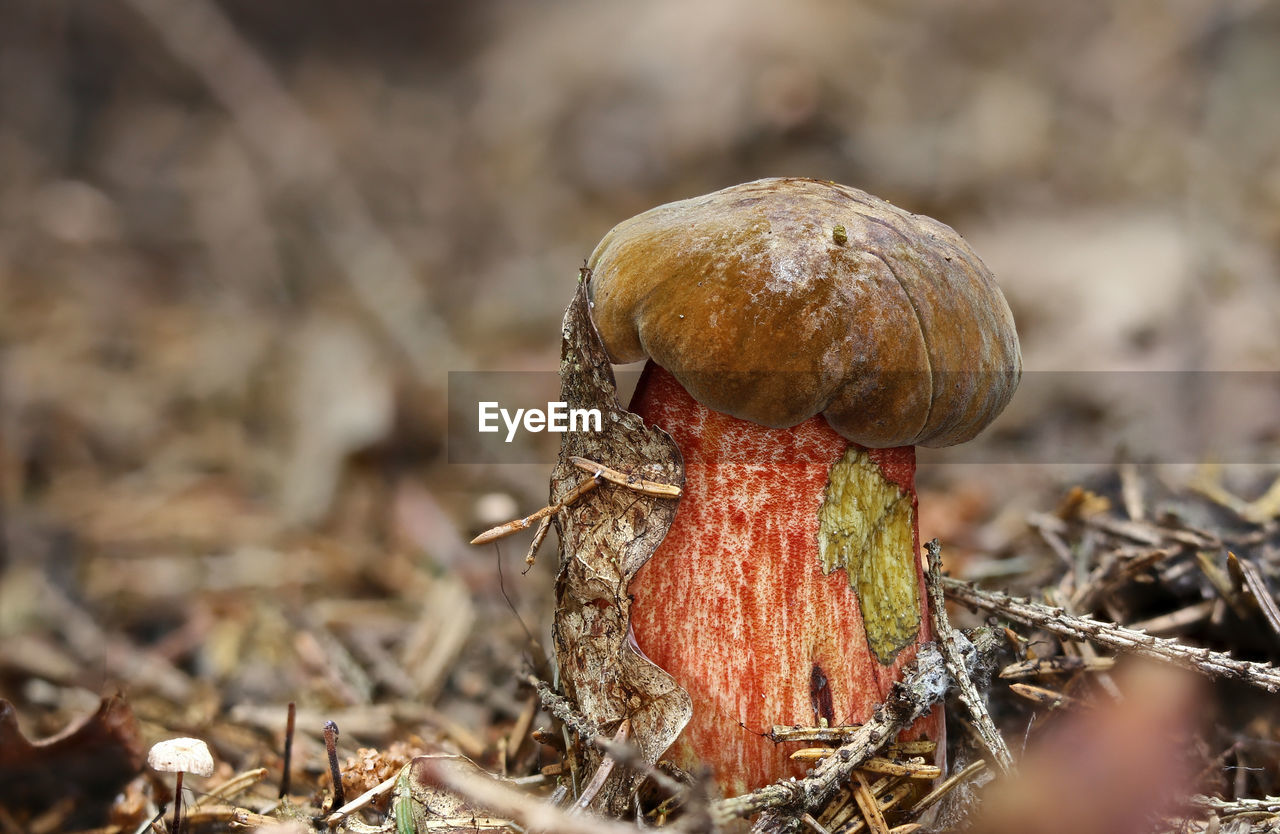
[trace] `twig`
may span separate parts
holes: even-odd
[[[1221,542],[1216,536],[1200,531],[1155,525],[1148,522],[1127,521],[1097,512],[1082,519],[1084,526],[1099,530],[1110,535],[1153,547],[1172,542],[1195,548],[1202,548],[1206,549],[1221,546]]]
[[[580,738],[586,740],[601,736],[600,730],[588,719],[579,713],[569,699],[557,693],[550,684],[531,673],[525,673],[524,680],[535,688],[544,707],[567,728]]]
[[[860,729],[860,725],[836,726],[802,726],[774,725],[766,736],[772,741],[776,743],[797,741],[802,742],[832,742],[845,743]]]
[[[869,830],[874,834],[887,834],[888,826],[880,809],[876,798],[864,775],[859,771],[854,771],[855,785],[853,791],[853,795]]]
[[[1017,662],[1005,666],[997,675],[1002,679],[1011,679],[1087,671],[1105,671],[1114,668],[1115,660],[1111,657],[1101,657],[1094,659],[1086,659],[1081,657],[1064,655],[1055,655]]]
[[[1222,483],[1221,466],[1214,464],[1201,467],[1190,485],[1191,489],[1232,511],[1243,520],[1259,525],[1264,525],[1276,519],[1280,512],[1280,479],[1276,479],[1262,496],[1252,501],[1246,501],[1227,490]]]
[[[1238,660],[1227,654],[1185,645],[1171,639],[1158,637],[1111,623],[1102,622],[1086,616],[1070,615],[1059,609],[1016,598],[1004,593],[977,589],[966,582],[944,577],[942,581],[946,592],[953,599],[965,605],[998,614],[1017,622],[1074,640],[1088,640],[1120,652],[1135,654],[1168,663],[1209,676],[1238,680],[1273,693],[1280,692],[1280,671],[1269,664]]]
[[[973,777],[987,767],[985,760],[978,759],[945,780],[924,797],[919,800],[909,809],[910,813],[917,816],[935,804],[965,781]]]
[[[257,820],[257,824],[251,826],[256,830],[261,826],[269,829],[274,824],[281,824],[279,819],[255,814],[247,809],[223,804],[204,806],[193,811],[183,819],[183,834],[187,834],[193,827],[203,831],[213,828],[213,824],[221,823],[217,830],[227,830],[227,824],[242,820]]]
[[[1070,642],[1063,645],[1064,651],[1073,652],[1086,661],[1095,661],[1100,659],[1096,649],[1090,642]],[[1119,701],[1124,698],[1109,672],[1103,671],[1096,674],[1096,683],[1114,700]],[[1080,608],[1075,602],[1064,600],[1060,589],[1048,588],[1045,593],[1047,603],[1062,605],[1065,612],[1075,614]],[[1103,559],[1108,565],[1103,575],[1110,575],[1118,562],[1117,551],[1112,551]],[[1090,587],[1100,587],[1087,584],[1080,589],[1086,597],[1091,595]]]
[[[1274,596],[1261,572],[1251,560],[1238,558],[1234,552],[1228,552],[1228,571],[1234,580],[1245,589],[1254,602],[1258,606],[1274,635],[1280,635],[1280,610],[1277,606]]]
[[[621,472],[585,458],[574,456],[569,459],[577,467],[589,473],[590,477],[581,482],[557,502],[544,507],[528,516],[498,525],[476,536],[470,543],[474,545],[485,544],[525,530],[535,521],[542,521],[526,559],[527,563],[531,564],[537,549],[546,534],[547,519],[575,503],[598,486],[603,480],[648,496],[670,498],[678,498],[681,494],[681,488],[674,485],[651,481]]]
[[[851,779],[853,772],[885,746],[904,728],[921,716],[945,695],[949,680],[935,644],[922,645],[914,662],[905,668],[903,679],[894,684],[885,703],[851,736],[850,740],[803,779],[779,782],[736,797],[721,800],[712,806],[713,819],[723,824],[737,818],[768,812],[757,824],[756,830],[767,831],[780,830],[786,823],[777,816],[789,812],[796,815],[819,808],[827,799]]]
[[[527,566],[525,572],[535,564],[536,556],[550,529],[552,521],[551,517],[547,516],[541,521],[528,550],[525,558],[525,562]]]
[[[928,569],[926,580],[931,602],[934,629],[946,667],[956,684],[959,697],[969,711],[974,728],[1002,774],[1007,775],[1012,772],[1014,764],[1012,755],[990,716],[980,694],[966,671],[965,648],[960,645],[961,636],[951,627],[946,612],[946,602],[942,584],[941,553],[939,541],[935,538],[925,545],[928,556]],[[965,640],[968,649],[972,652],[972,644]]]
[[[399,777],[397,773],[348,802],[334,809],[325,819],[326,824],[331,827],[336,825],[354,812],[366,806],[379,796],[393,789]]]
[[[876,798],[876,808],[882,814],[898,806],[913,790],[909,784],[899,784]],[[871,828],[865,817],[858,819],[854,819],[851,824],[846,824],[838,829],[841,834],[858,834]],[[891,829],[891,833],[899,829]]]
[[[1121,558],[1126,549],[1117,549],[1105,554],[1098,565],[1089,574],[1081,585],[1071,594],[1070,605],[1074,611],[1090,609],[1105,595],[1133,577],[1182,552],[1181,546],[1139,551],[1140,555]]]
[[[1051,710],[1076,703],[1076,699],[1056,690],[1024,683],[1014,683],[1009,685],[1010,690],[1015,694],[1032,701]]]
[[[806,742],[847,743],[862,725],[853,725],[837,727],[808,727],[775,725],[765,737],[776,743],[787,742]],[[938,744],[925,738],[913,741],[893,743],[886,748],[886,756],[896,759],[915,756],[932,757],[936,751]],[[834,752],[830,747],[818,748],[828,755]]]
[[[617,758],[607,753],[589,783],[584,788],[576,803],[578,808],[585,810],[589,808],[593,800],[603,787],[614,768]],[[612,740],[616,744],[623,744],[629,736],[630,728],[630,719],[623,719]]]
[[[1131,629],[1155,634],[1160,634],[1175,631],[1189,626],[1210,618],[1214,609],[1221,601],[1215,598],[1190,605],[1183,608],[1142,621],[1129,624]]]
[[[598,486],[603,478],[598,474],[583,480],[561,499],[555,503],[546,506],[523,518],[503,523],[481,533],[469,542],[473,545],[482,545],[512,535],[528,528],[533,522],[549,518],[579,500]]]
[[[239,773],[209,790],[192,804],[191,808],[194,809],[210,805],[218,801],[228,801],[264,779],[268,772],[267,768],[261,767]]]
[[[752,830],[764,834],[786,830],[792,815],[817,809],[850,780],[852,773],[894,739],[900,731],[921,716],[944,697],[950,680],[936,645],[929,643],[920,647],[915,660],[904,668],[902,680],[894,683],[884,704],[831,756],[804,778],[779,782],[736,797],[721,800],[713,805],[712,814],[716,822],[724,825],[733,819],[763,813]],[[972,665],[989,655],[997,648],[994,633],[989,630],[980,630],[974,635]],[[964,667],[967,676],[973,667],[967,661]]]
[[[1234,582],[1227,570],[1218,566],[1213,556],[1206,552],[1202,551],[1196,554],[1196,563],[1213,588],[1217,591],[1220,597],[1241,621],[1247,622],[1250,617],[1250,612],[1241,593],[1242,587]]]
[[[810,814],[807,813],[801,816],[801,821],[817,834],[830,834],[827,828],[823,826]]]
[[[874,756],[866,761],[860,769],[866,772],[917,779],[932,780],[941,777],[940,766],[911,762],[902,762],[881,756]],[[806,748],[794,751],[788,758],[793,761],[812,762],[821,761],[836,753],[833,748]]]
[[[1066,523],[1060,518],[1054,515],[1043,513],[1032,513],[1027,517],[1027,522],[1041,537],[1068,570],[1074,566],[1074,560],[1072,554],[1063,537],[1068,528]]]
[[[572,456],[568,459],[577,467],[595,476],[602,477],[613,484],[625,487],[649,496],[675,498],[682,494],[681,488],[675,485],[651,481],[612,469],[601,464],[583,457]]]
[[[1225,800],[1215,797],[1197,794],[1189,797],[1188,802],[1191,807],[1213,811],[1222,815],[1228,815],[1246,813],[1259,813],[1280,814],[1280,797],[1268,796],[1261,798],[1248,798],[1233,800]]]
[[[909,762],[902,762],[882,757],[874,757],[865,763],[863,770],[867,772],[917,779],[932,780],[941,777],[941,767],[937,765],[926,764],[921,761]]]

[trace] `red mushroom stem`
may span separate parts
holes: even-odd
[[[686,767],[698,761],[709,763],[726,793],[740,793],[805,770],[787,758],[799,744],[777,744],[766,736],[774,725],[847,725],[866,721],[922,642],[930,639],[916,518],[914,446],[866,451],[838,435],[820,415],[790,428],[768,428],[709,409],[692,398],[669,372],[649,362],[630,408],[672,435],[685,458],[685,491],[666,539],[630,584],[633,632],[640,649],[681,684],[693,698],[693,719],[668,755]],[[836,492],[856,513],[841,523],[871,536],[875,551],[893,551],[901,569],[884,571],[879,564],[843,566],[824,571],[820,533],[831,526],[820,517]],[[936,710],[902,736],[942,741],[942,711]],[[847,479],[832,469],[848,460],[861,461],[872,482]]]

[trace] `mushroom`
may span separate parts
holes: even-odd
[[[172,830],[173,834],[180,834],[183,775],[188,772],[204,777],[210,776],[214,768],[214,763],[206,743],[201,740],[193,738],[175,738],[156,743],[148,753],[148,765],[155,770],[161,772],[172,772],[177,774],[176,781]]]
[[[614,363],[648,360],[630,408],[674,437],[686,462],[686,489],[667,537],[631,583],[633,636],[640,649],[690,693],[694,715],[668,756],[687,766],[698,759],[711,765],[723,790],[735,794],[801,771],[767,735],[777,725],[853,724],[865,721],[930,632],[916,515],[914,445],[944,446],[969,440],[1000,413],[1012,396],[1022,368],[1011,312],[989,271],[953,229],[847,186],[808,179],[765,179],[655,208],[619,224],[605,236],[588,261],[593,321]],[[908,731],[908,738],[943,739],[942,715],[938,709]]]

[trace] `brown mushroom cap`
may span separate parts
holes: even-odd
[[[972,438],[1004,409],[1020,379],[1021,358],[1012,315],[990,272],[953,229],[928,217],[913,215],[859,190],[830,182],[784,178],[759,180],[655,208],[620,223],[606,235],[589,259],[593,319],[613,361],[630,362],[649,357],[672,373],[696,399],[712,409],[771,427],[792,426],[820,412],[848,440],[869,447],[954,445]]]

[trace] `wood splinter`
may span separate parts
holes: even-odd
[[[624,473],[579,456],[572,456],[568,459],[578,468],[617,485],[625,487],[649,496],[674,498],[680,496],[682,491],[679,486],[643,479],[636,475]]]
[[[875,834],[888,834],[889,828],[882,812],[877,798],[865,776],[861,771],[855,771],[854,775],[856,780],[853,790],[853,796],[860,810],[869,830]]]
[[[1048,688],[1021,683],[1014,683],[1009,686],[1010,690],[1020,696],[1033,701],[1050,709],[1054,709],[1075,704],[1076,700],[1065,694]]]
[[[938,766],[926,764],[922,761],[898,761],[883,757],[873,757],[861,766],[860,770],[865,772],[916,779],[929,780],[940,778],[942,769]],[[819,762],[836,752],[833,748],[804,748],[793,752],[790,757],[793,761]]]
[[[551,518],[564,509],[574,504],[605,481],[652,497],[675,498],[680,496],[681,488],[674,485],[648,480],[619,471],[582,457],[574,456],[569,459],[576,466],[591,475],[579,483],[559,501],[544,507],[526,517],[510,521],[494,527],[471,539],[470,544],[483,545],[528,529],[536,520],[540,523],[525,561],[529,566],[534,563],[536,553],[549,531]]]
[[[549,518],[572,504],[597,487],[602,479],[598,475],[586,479],[578,484],[559,502],[549,505],[523,518],[510,521],[490,529],[473,538],[470,543],[474,545],[485,544],[512,535],[528,528],[533,522]]]

